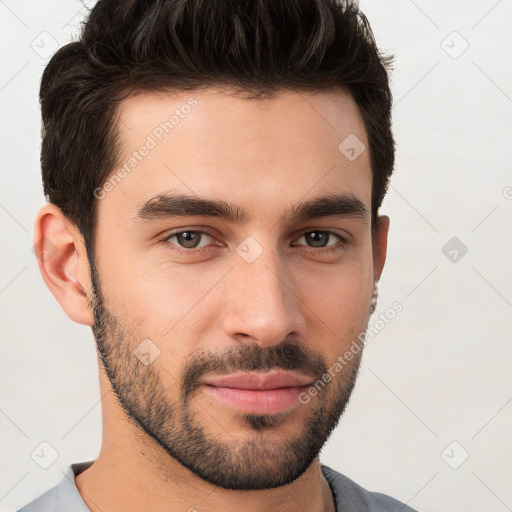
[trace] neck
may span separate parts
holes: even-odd
[[[101,453],[92,466],[81,473],[75,479],[76,485],[85,503],[92,512],[127,512],[145,510],[156,512],[165,512],[181,510],[191,512],[203,510],[224,512],[239,511],[243,508],[244,512],[265,512],[272,510],[279,512],[290,512],[298,510],[307,510],[313,512],[335,512],[334,499],[328,483],[322,474],[318,460],[313,463],[303,475],[290,484],[273,489],[241,491],[229,490],[217,487],[202,480],[175,461],[166,461],[166,467],[154,467],[141,453],[136,457],[106,457]]]

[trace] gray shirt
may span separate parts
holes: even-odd
[[[369,492],[342,474],[322,464],[321,471],[328,482],[335,498],[337,512],[416,512],[415,510],[392,498],[381,493]],[[65,474],[60,483],[26,505],[16,512],[90,512],[82,498],[75,484],[75,476],[92,465],[94,461],[88,461],[71,464],[66,470]]]

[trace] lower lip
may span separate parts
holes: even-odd
[[[230,406],[235,408],[242,412],[256,414],[276,414],[299,404],[298,396],[306,390],[308,386],[296,387],[288,387],[266,390],[258,390],[234,388],[220,387],[209,385],[203,385],[202,387],[207,394]]]

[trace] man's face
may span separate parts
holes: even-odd
[[[362,350],[335,372],[333,366],[367,326],[374,276],[370,215],[372,178],[368,150],[356,157],[340,143],[355,135],[368,149],[368,142],[355,102],[344,92],[309,93],[285,91],[263,104],[211,90],[170,95],[142,93],[123,102],[120,109],[121,156],[116,172],[126,164],[118,179],[98,193],[98,222],[93,273],[95,323],[93,329],[106,373],[129,419],[183,465],[208,482],[230,489],[263,489],[288,484],[300,476],[316,458],[348,402],[356,377]],[[241,217],[218,215],[222,208],[212,207],[198,211],[198,205],[151,199],[163,194],[215,201],[244,211]],[[322,207],[297,210],[299,205],[327,196],[345,196],[345,202],[333,201]],[[226,375],[254,376],[239,383],[214,381]],[[264,381],[257,377],[265,372],[273,376],[287,371],[282,381]],[[317,380],[323,381],[317,393],[299,401]],[[321,380],[330,369],[332,378]]]

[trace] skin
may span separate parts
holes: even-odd
[[[332,216],[300,221],[281,221],[284,212],[300,202],[336,192],[357,197],[370,213],[372,176],[368,150],[351,162],[337,147],[351,133],[369,145],[357,105],[346,92],[339,90],[312,93],[281,91],[269,101],[250,101],[217,89],[169,94],[140,92],[120,105],[121,166],[160,122],[193,97],[196,105],[123,180],[98,201],[99,220],[95,250],[95,268],[91,269],[80,232],[53,204],[43,206],[36,217],[34,240],[49,239],[56,248],[50,259],[37,259],[44,280],[71,320],[91,327],[97,341],[103,424],[102,450],[93,465],[75,478],[84,501],[93,512],[194,510],[263,512],[269,511],[334,511],[333,495],[320,470],[318,454],[347,404],[356,378],[362,350],[307,404],[295,404],[280,415],[249,416],[216,400],[200,387],[200,379],[214,373],[225,374],[244,369],[290,368],[320,377],[367,327],[373,284],[379,280],[385,262],[389,217],[379,215],[375,239],[372,244],[370,218],[365,222],[353,216]],[[169,190],[234,203],[246,209],[251,218],[246,224],[205,216],[171,217],[145,222],[134,220],[137,207],[156,194]],[[173,231],[191,231],[199,229],[207,231],[198,248],[188,249],[178,237],[157,241]],[[143,364],[132,352],[147,338],[161,351],[150,365]],[[235,249],[251,235],[263,252],[250,264]],[[331,234],[323,248],[305,234],[326,229],[346,238],[345,247]],[[177,248],[191,253],[178,255]]]

